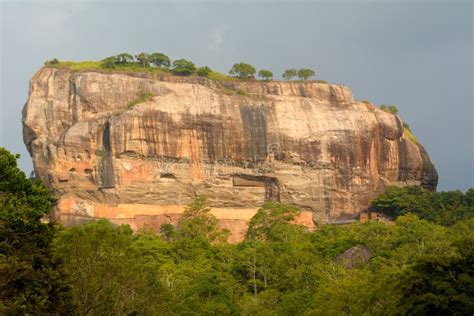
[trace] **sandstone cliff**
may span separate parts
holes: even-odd
[[[371,199],[388,185],[418,185],[430,189],[436,189],[437,174],[424,149],[407,135],[399,118],[383,111],[368,103],[355,101],[350,90],[344,86],[310,82],[218,82],[196,77],[177,77],[166,75],[151,78],[146,75],[73,71],[45,67],[35,74],[30,83],[29,98],[23,110],[24,141],[33,159],[36,173],[59,197],[58,212],[63,222],[72,223],[92,217],[107,218],[118,223],[129,223],[135,228],[148,224],[156,228],[163,222],[175,222],[182,210],[197,194],[205,195],[222,225],[232,230],[234,241],[242,237],[248,220],[266,198],[300,206],[305,212],[299,220],[309,226],[332,219],[352,217],[367,207]]]

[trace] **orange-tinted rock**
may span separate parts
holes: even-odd
[[[312,228],[315,222],[338,218],[352,218],[367,207],[371,199],[389,185],[418,185],[434,190],[438,176],[423,148],[406,136],[400,119],[367,103],[355,101],[348,87],[311,82],[217,82],[203,78],[162,75],[157,78],[120,73],[78,72],[45,67],[31,79],[29,99],[23,110],[24,141],[33,159],[36,173],[59,197],[59,214],[66,223],[73,223],[89,218],[107,218],[118,223],[127,223],[136,229],[146,224],[157,229],[161,223],[175,223],[184,206],[192,201],[197,194],[205,195],[221,224],[232,232],[234,241],[244,237],[247,222],[266,199],[298,205],[305,211],[297,221]],[[153,93],[154,97],[141,103],[128,106],[144,92]]]

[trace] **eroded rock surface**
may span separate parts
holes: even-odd
[[[164,75],[154,78],[130,74],[107,74],[96,72],[72,72],[68,70],[44,67],[31,80],[29,98],[23,110],[24,141],[33,159],[36,174],[57,194],[59,214],[66,224],[93,217],[108,218],[116,222],[127,223],[136,228],[146,224],[156,227],[165,222],[175,223],[185,205],[191,202],[196,195],[206,195],[222,225],[230,229],[236,241],[243,236],[248,220],[267,198],[297,205],[309,213],[302,216],[302,223],[310,226],[315,222],[352,217],[366,208],[371,200],[388,185],[417,185],[434,190],[438,181],[436,171],[423,148],[407,136],[399,117],[380,110],[369,103],[355,101],[348,87],[312,82],[237,82],[222,83],[194,77],[177,77]],[[132,104],[144,93],[153,93],[153,97],[137,104]]]

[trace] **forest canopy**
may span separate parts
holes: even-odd
[[[66,229],[44,219],[54,202],[49,191],[39,183],[28,180],[15,164],[18,157],[1,148],[0,153],[0,278],[0,315],[32,314],[131,315],[349,315],[375,314],[380,315],[408,314],[469,315],[474,311],[474,247],[473,190],[435,193],[416,188],[391,188],[374,200],[372,207],[395,218],[393,224],[371,221],[346,225],[324,225],[312,232],[290,223],[299,210],[293,206],[272,202],[265,203],[251,221],[247,239],[237,244],[226,243],[228,232],[220,228],[216,219],[210,214],[205,197],[199,197],[187,207],[183,217],[176,225],[164,224],[158,233],[146,228],[134,233],[127,225],[118,226],[104,220],[94,221]],[[364,248],[370,255],[356,265],[347,265],[344,255]]]

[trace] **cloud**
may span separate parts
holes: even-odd
[[[225,40],[225,36],[231,28],[227,25],[220,25],[211,30],[211,32],[209,38],[209,44],[208,46],[209,50],[219,50],[222,46]]]

